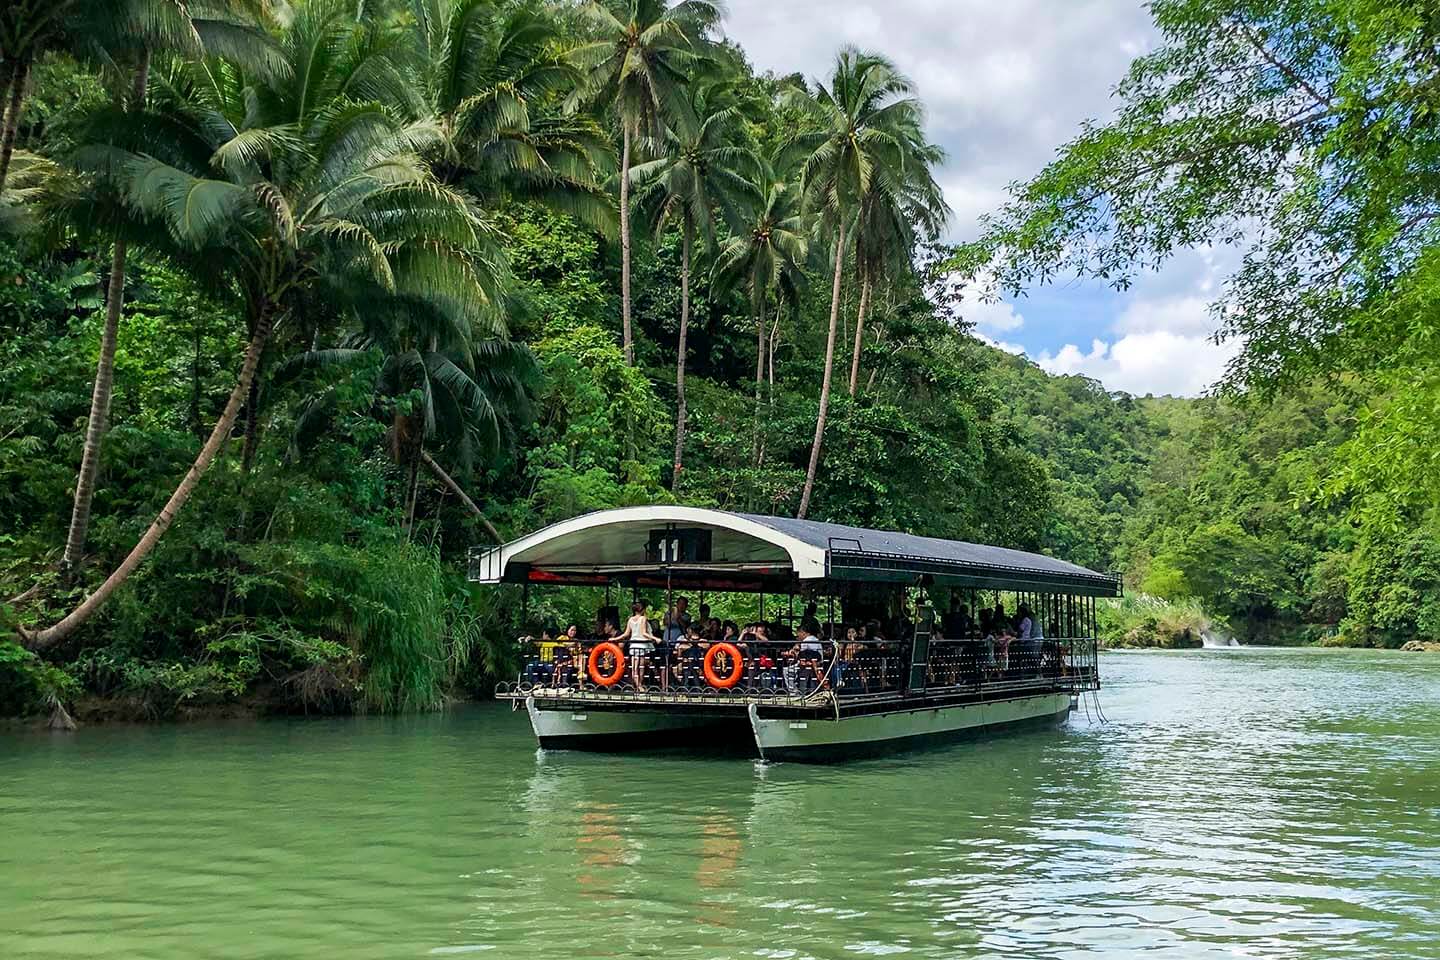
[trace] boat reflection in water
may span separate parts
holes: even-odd
[[[470,579],[481,583],[531,586],[605,588],[594,637],[548,639],[531,647],[519,678],[500,685],[496,695],[524,705],[541,747],[601,750],[653,750],[669,747],[745,750],[765,760],[836,761],[939,742],[1003,727],[1055,724],[1067,717],[1077,696],[1098,688],[1094,599],[1119,595],[1119,580],[1057,559],[1005,548],[824,523],[673,506],[653,506],[601,511],[556,524],[503,546],[471,552]],[[689,630],[674,601],[681,595],[753,594],[759,614],[756,628],[728,638]],[[636,605],[623,635],[609,639],[626,619],[611,601],[613,590],[629,591],[632,603],[659,593],[677,622],[649,623]],[[647,636],[662,633],[669,643],[656,650]]]

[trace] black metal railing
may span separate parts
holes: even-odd
[[[603,677],[615,676],[613,683],[599,683],[591,672],[590,655],[599,641],[551,644],[530,653],[517,680],[497,685],[497,696],[683,703],[752,702],[814,702],[833,698],[842,701],[894,698],[909,694],[943,695],[982,692],[1061,690],[1073,693],[1098,687],[1095,640],[1088,638],[1055,639],[937,641],[931,644],[923,690],[911,688],[911,649],[908,643],[877,641],[843,644],[824,642],[822,651],[800,650],[793,644],[754,642],[740,645],[740,669],[734,683],[726,686],[735,668],[725,657],[715,657],[709,676],[704,666],[708,645],[683,646],[631,657],[627,652],[622,666],[608,654],[597,666]]]

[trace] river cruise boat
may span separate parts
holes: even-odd
[[[1098,689],[1094,599],[1120,595],[1120,579],[1047,556],[1007,548],[804,520],[677,506],[643,506],[595,512],[560,522],[501,546],[470,551],[470,579],[478,583],[521,585],[516,599],[528,610],[533,588],[571,589],[568,598],[552,598],[550,609],[590,602],[597,615],[571,638],[560,624],[552,637],[525,638],[521,674],[497,688],[497,696],[524,706],[541,747],[622,750],[668,747],[744,750],[765,760],[832,761],[899,750],[1007,727],[1061,723],[1086,691]]]

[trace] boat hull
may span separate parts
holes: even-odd
[[[543,709],[533,697],[526,700],[526,706],[536,738],[542,748],[610,751],[647,750],[681,747],[751,752],[748,724],[743,716],[721,717],[654,711],[619,711],[598,709]]]
[[[750,707],[750,722],[759,754],[766,761],[835,762],[943,744],[997,729],[1028,726],[1052,726],[1064,721],[1072,708],[1069,693],[1045,694],[959,705],[900,710],[833,720],[803,720],[786,717],[762,717],[756,707]]]
[[[1052,726],[1064,721],[1072,708],[1069,693],[1049,693],[951,705],[899,708],[837,719],[780,715],[762,716],[758,706],[725,715],[634,709],[618,710],[599,706],[543,705],[532,696],[525,701],[532,727],[541,748],[607,751],[649,751],[677,749],[759,756],[762,760],[831,763],[939,745],[1003,728]]]

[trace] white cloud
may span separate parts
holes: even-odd
[[[1028,351],[1021,345],[999,339],[994,338],[980,331],[976,331],[974,336],[981,341],[996,348],[1015,355],[1024,355]]]
[[[827,79],[837,49],[845,43],[884,53],[914,80],[929,111],[928,132],[950,157],[936,175],[953,210],[950,239],[973,240],[981,216],[1002,206],[1010,183],[1033,177],[1080,128],[1082,120],[1108,117],[1115,107],[1109,93],[1135,57],[1154,47],[1156,32],[1142,0],[881,0],[730,0],[726,34],[741,44],[757,69]],[[1053,353],[1036,352],[1003,337],[1040,338],[1064,309],[1063,297],[1043,309],[1031,306],[1029,321],[1009,303],[967,303],[962,310],[981,340],[1013,353],[1028,353],[1049,371],[1094,376],[1112,389],[1136,393],[1198,394],[1220,377],[1236,346],[1208,342],[1214,326],[1207,309],[1239,257],[1233,249],[1181,251],[1157,273],[1139,276],[1129,291],[1112,299],[1114,312],[1096,322],[1096,338],[1087,350],[1071,342]],[[1085,312],[1094,316],[1093,298]]]
[[[980,301],[962,307],[963,317],[972,322],[977,330],[989,332],[1008,332],[1020,329],[1024,324],[1024,316],[1016,312],[1012,304],[1002,301],[987,302]]]
[[[1170,297],[1132,300],[1125,308],[1114,323],[1114,330],[1124,333],[1144,333],[1166,331],[1177,334],[1207,336],[1213,331],[1215,325],[1209,310],[1210,299],[1201,295],[1180,295]]]
[[[1087,352],[1074,344],[1067,344],[1054,354],[1043,353],[1034,358],[1041,367],[1054,374],[1079,374],[1101,380],[1109,389],[1124,391],[1138,396],[1146,394],[1188,396],[1199,395],[1222,376],[1227,362],[1236,354],[1234,342],[1217,345],[1203,336],[1187,336],[1163,330],[1127,334],[1112,344],[1099,339],[1093,340]]]
[[[1108,94],[1135,56],[1152,45],[1155,33],[1141,0],[1013,0],[1002,4],[987,0],[730,0],[724,32],[743,47],[757,69],[827,79],[837,50],[845,43],[885,53],[914,81],[929,110],[929,136],[946,149],[951,160],[938,174],[955,215],[950,232],[956,240],[974,237],[976,217],[999,206],[1009,182],[1030,178],[1052,156],[1056,146],[1075,136],[1083,119],[1108,116],[1113,108]]]

